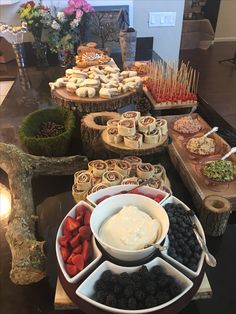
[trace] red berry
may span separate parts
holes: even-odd
[[[64,247],[60,247],[61,256],[62,256],[64,262],[66,262],[69,256],[69,254],[70,254],[68,249]]]
[[[63,234],[68,234],[69,232],[73,233],[72,232],[79,227],[79,225],[77,221],[71,217],[69,216],[67,216],[65,220],[63,230]]]
[[[78,205],[76,208],[76,216],[80,216],[84,217],[85,214],[88,209],[87,208],[85,205]]]
[[[90,240],[92,233],[92,232],[89,226],[85,225],[79,228],[79,233],[82,239],[85,240]]]
[[[79,254],[77,254],[73,256],[72,259],[72,263],[76,266],[77,270],[81,271],[82,270],[84,269],[84,260],[83,255]]]
[[[80,244],[75,248],[73,249],[73,253],[76,254],[80,254],[82,251],[82,245]]]
[[[61,236],[58,240],[59,244],[64,247],[67,247],[70,239],[71,239],[71,235],[65,235]]]
[[[82,254],[85,262],[87,262],[89,258],[91,258],[93,254],[93,250],[92,247],[91,242],[90,242],[86,240],[85,240],[82,245]]]
[[[90,225],[90,221],[91,213],[89,210],[87,210],[84,216],[84,225]]]
[[[77,267],[75,265],[69,264],[67,264],[65,265],[67,273],[71,276],[69,277],[74,277],[78,272]]]
[[[81,235],[79,233],[77,234],[69,241],[70,245],[73,249],[77,247],[81,241],[82,239]]]

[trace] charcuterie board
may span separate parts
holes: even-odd
[[[203,200],[209,195],[215,195],[222,196],[230,200],[232,204],[232,210],[236,210],[236,181],[234,180],[226,182],[217,182],[209,179],[203,175],[202,168],[204,163],[211,160],[219,160],[226,152],[230,150],[230,146],[216,133],[211,137],[215,140],[216,145],[216,149],[215,153],[209,156],[201,156],[189,153],[186,148],[186,140],[192,137],[202,135],[212,128],[198,115],[196,117],[201,125],[201,130],[193,135],[184,136],[183,134],[176,132],[173,128],[173,121],[177,119],[178,116],[169,116],[165,117],[169,125],[169,134],[172,139],[172,143],[168,147],[168,151],[172,162],[178,171],[186,186],[192,195],[196,207],[199,208],[201,205]],[[231,155],[229,159],[236,164],[236,156]]]

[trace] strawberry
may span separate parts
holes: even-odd
[[[73,256],[72,261],[72,263],[78,268],[76,269],[80,271],[83,270],[84,266],[84,259],[82,255],[80,254],[75,254],[77,255]]]
[[[69,264],[67,264],[65,265],[67,273],[71,276],[69,277],[74,277],[78,272],[77,267],[75,265]]]
[[[84,225],[90,225],[90,221],[91,213],[89,210],[87,210],[84,216]]]
[[[70,245],[73,249],[77,247],[79,244],[82,238],[80,234],[79,233],[77,234],[69,241]]]
[[[89,226],[86,225],[85,227],[85,225],[79,228],[79,233],[82,239],[85,240],[90,240],[92,233],[92,232]]]
[[[76,212],[76,216],[82,216],[83,217],[88,209],[87,208],[85,205],[79,205],[78,207],[77,205]]]
[[[67,247],[68,244],[70,239],[71,239],[71,235],[65,235],[61,236],[58,240],[59,244],[64,247]]]
[[[77,215],[76,218],[75,218],[79,225],[80,226],[84,225],[83,224],[83,216],[79,215]]]
[[[96,204],[98,204],[104,200],[110,197],[112,195],[104,195],[104,196],[100,198],[97,200],[96,199]]]
[[[67,264],[74,264],[72,262],[72,258],[76,255],[73,251],[69,256],[67,260]]]
[[[80,244],[75,248],[73,249],[73,253],[76,254],[80,254],[82,251],[82,245]]]
[[[159,194],[155,196],[154,200],[159,203],[163,198],[163,197],[164,196]]]
[[[60,247],[61,256],[62,256],[64,262],[66,262],[69,256],[69,254],[70,254],[68,249],[64,247]]]
[[[64,223],[63,234],[67,234],[67,232],[72,232],[79,227],[79,225],[77,221],[71,217],[69,216],[67,216]]]
[[[92,258],[93,251],[92,247],[91,242],[90,242],[86,240],[85,240],[82,245],[82,254],[85,262],[87,262],[87,261],[91,256]]]

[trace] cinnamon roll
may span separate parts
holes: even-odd
[[[109,187],[109,185],[105,183],[99,183],[95,185],[94,185],[90,191],[90,194],[94,193],[102,189]]]
[[[116,162],[119,160],[117,159],[109,159],[104,161],[106,162],[106,163],[108,167],[108,170],[114,170]]]

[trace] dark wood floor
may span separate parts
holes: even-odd
[[[219,63],[218,61],[223,59],[232,58],[236,50],[236,42],[226,42],[222,43],[216,43],[207,50],[196,49],[190,50],[182,50],[180,53],[180,59],[186,61],[190,61],[190,64],[200,72],[200,79],[198,92],[206,101],[212,105],[219,114],[223,116],[226,121],[236,128],[236,66],[231,63]]]

